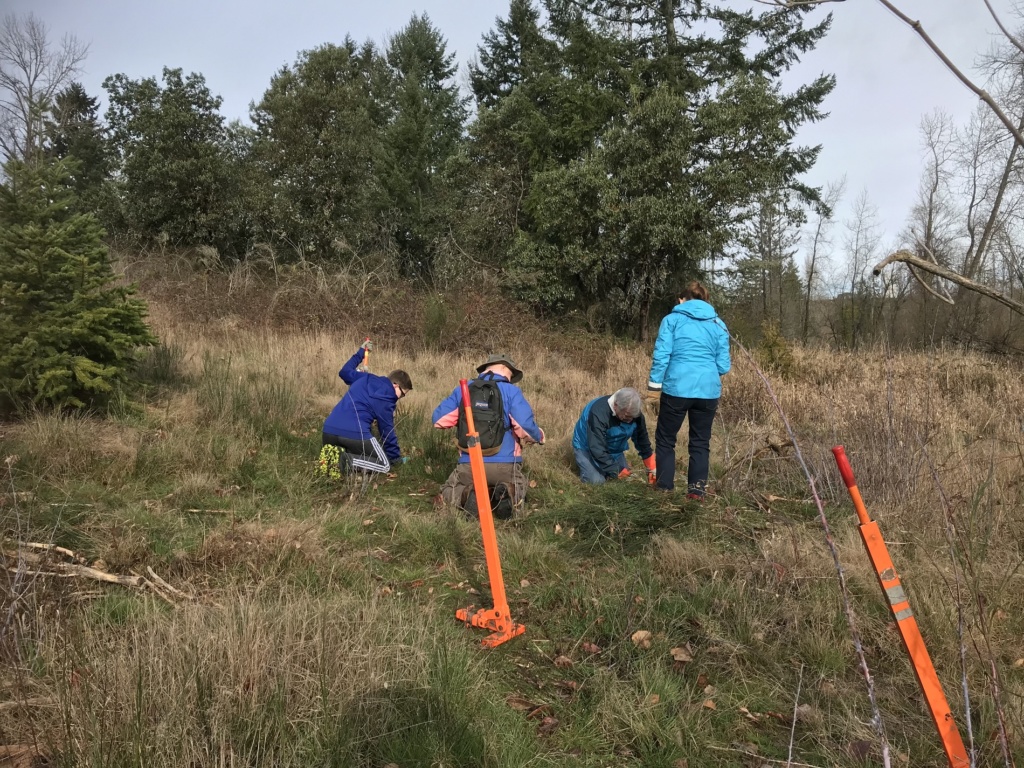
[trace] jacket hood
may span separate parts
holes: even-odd
[[[371,398],[392,402],[396,402],[398,398],[394,390],[394,386],[388,378],[380,376],[371,376],[367,382],[367,392]]]
[[[697,320],[711,320],[716,318],[717,314],[713,306],[703,300],[695,299],[690,299],[681,304],[677,304],[671,311],[682,314]]]

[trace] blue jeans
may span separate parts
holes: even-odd
[[[589,452],[579,449],[574,449],[574,454],[579,470],[580,478],[583,483],[592,484],[603,484],[606,480],[604,475],[594,462]],[[624,454],[611,455],[614,462],[615,461],[620,469],[624,468],[628,465]]]
[[[703,497],[705,493],[709,469],[710,440],[712,432],[712,426],[719,399],[681,398],[662,393],[655,437],[655,449],[657,472],[656,487],[665,490],[674,490],[676,438],[685,418],[689,424],[687,491]]]

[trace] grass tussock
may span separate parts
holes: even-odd
[[[1001,729],[1011,754],[1024,751],[1024,674],[1021,663],[1024,515],[1024,381],[1011,363],[962,354],[842,353],[787,347],[784,370],[769,373],[773,396],[739,348],[725,387],[712,445],[712,496],[703,506],[629,482],[581,487],[571,459],[570,432],[584,402],[647,379],[649,354],[636,346],[535,329],[494,337],[527,372],[521,386],[549,440],[524,452],[529,492],[523,515],[499,528],[509,608],[528,633],[494,652],[478,649],[480,634],[454,621],[455,608],[490,604],[490,587],[478,528],[431,503],[457,457],[450,435],[431,428],[431,410],[484,359],[482,346],[458,341],[487,303],[436,297],[407,311],[430,322],[381,335],[370,364],[378,372],[404,367],[416,385],[396,417],[403,451],[413,459],[390,478],[328,482],[312,475],[323,417],[345,390],[336,372],[369,331],[342,314],[329,332],[315,322],[275,326],[242,322],[244,302],[282,285],[255,271],[233,276],[225,316],[203,321],[203,293],[191,292],[194,315],[171,310],[154,291],[153,316],[163,343],[140,364],[148,382],[141,405],[114,419],[37,416],[3,427],[5,484],[0,494],[6,581],[0,619],[6,631],[0,689],[0,730],[6,744],[38,744],[56,765],[649,766],[777,765],[789,758],[806,765],[863,766],[861,743],[878,746],[835,571],[814,503],[774,400],[786,412],[829,519],[896,761],[905,765],[941,765],[943,756],[863,548],[830,448],[844,444],[868,508],[881,525],[965,738],[964,679],[979,765],[1004,765]],[[155,573],[181,592],[172,599],[107,583],[27,574],[11,553],[14,541],[46,542],[71,549],[86,562],[123,575]]]

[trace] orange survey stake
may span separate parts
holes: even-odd
[[[853,472],[842,446],[836,446],[832,450],[842,477],[848,489],[860,522],[859,530],[883,592],[889,604],[899,632],[911,661],[917,678],[940,736],[951,768],[969,768],[970,763],[961,737],[921,634],[877,523],[871,520],[854,479]]]
[[[472,606],[456,611],[456,618],[468,625],[492,631],[480,642],[484,647],[493,648],[525,632],[526,626],[512,622],[505,591],[491,508],[483,456],[473,418],[467,379],[460,379],[462,402],[465,410],[467,425],[468,448],[486,561],[494,605],[493,610],[477,609]]]

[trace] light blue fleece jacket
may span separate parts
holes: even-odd
[[[691,299],[676,305],[662,321],[655,344],[648,387],[677,397],[707,399],[718,399],[721,394],[720,376],[728,372],[731,366],[728,329],[710,304],[698,299]]]

